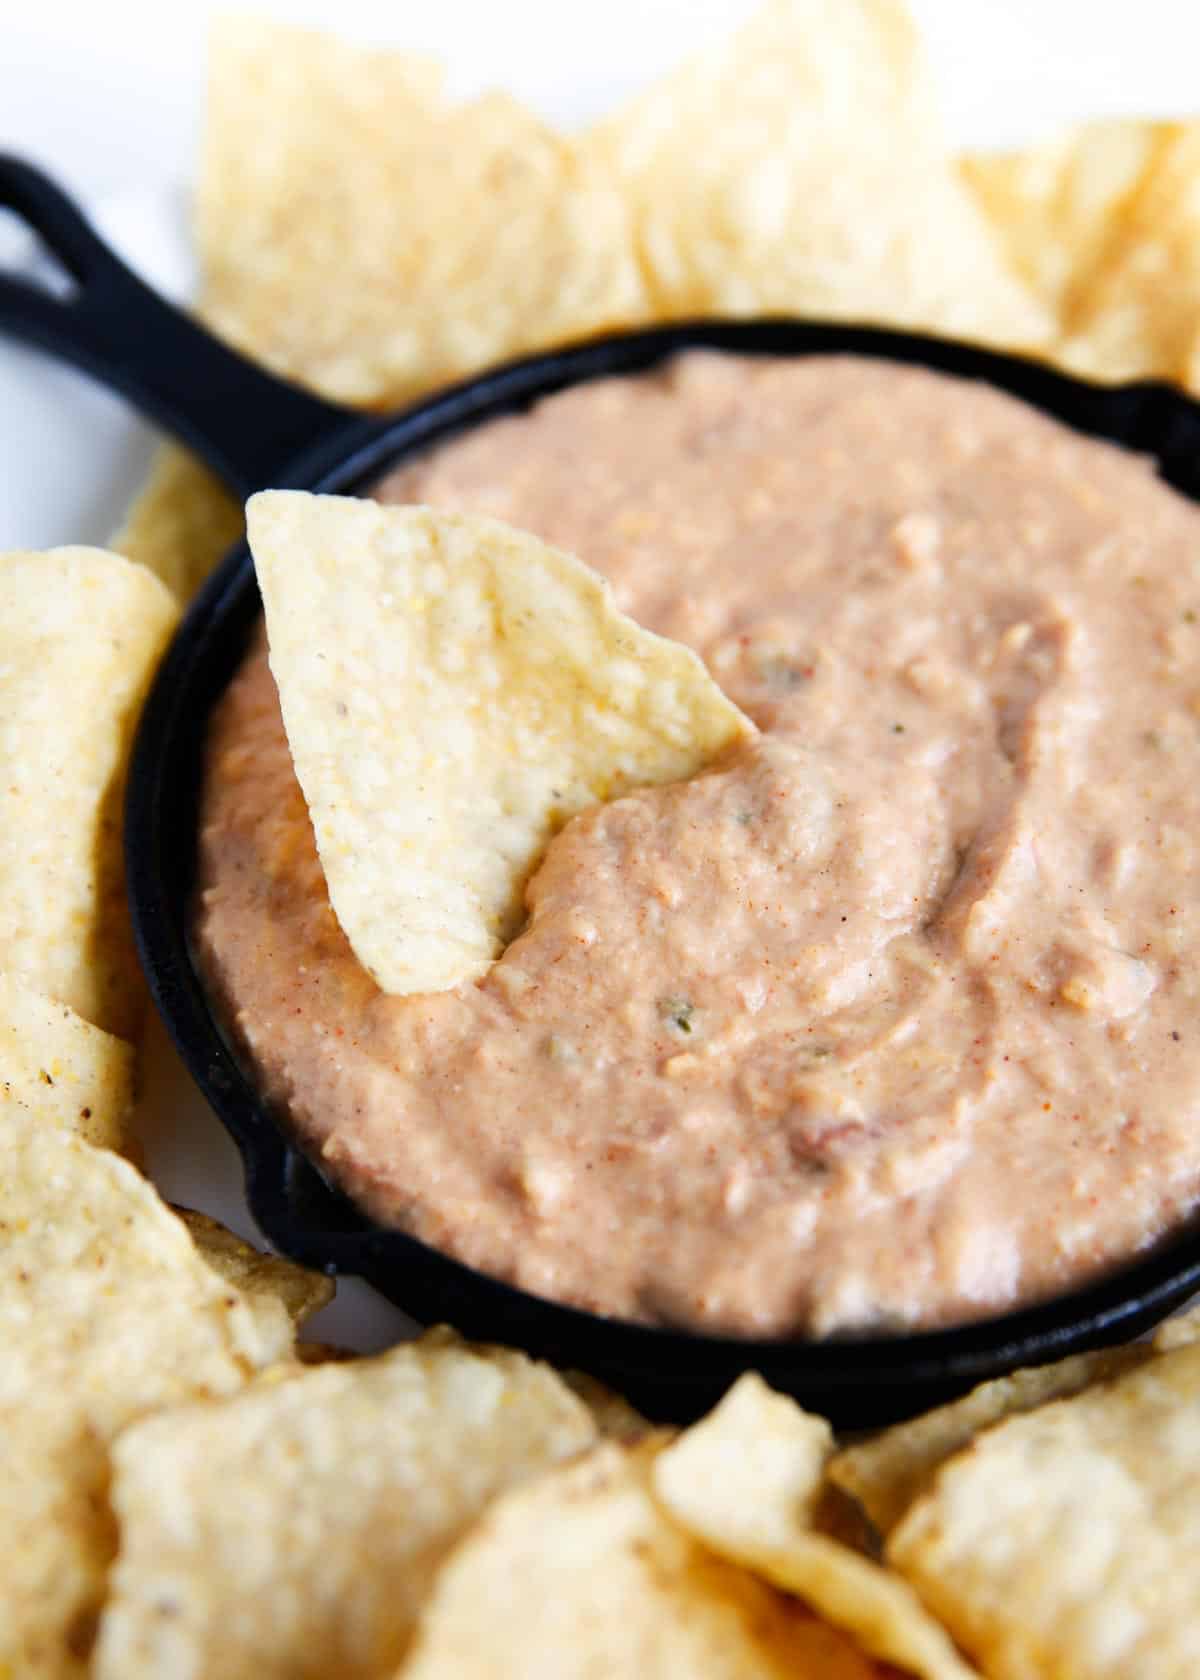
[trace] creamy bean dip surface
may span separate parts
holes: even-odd
[[[761,360],[693,353],[655,375],[583,386],[456,440],[386,480],[380,497],[495,514],[578,554],[609,577],[625,612],[694,648],[763,734],[691,782],[646,790],[582,813],[559,833],[527,887],[529,922],[483,981],[435,996],[382,996],[352,955],[331,911],[263,650],[255,648],[214,716],[204,799],[198,941],[212,990],[269,1096],[326,1170],[374,1215],[524,1289],[610,1315],[748,1335],[883,1332],[967,1321],[1083,1283],[1178,1226],[1200,1198],[1200,511],[1163,486],[1147,462],[1078,435],[988,387],[856,358]]]

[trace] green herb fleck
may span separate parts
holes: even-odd
[[[671,1029],[683,1035],[690,1035],[696,1030],[694,1025],[695,1007],[688,999],[678,997],[660,998],[657,1006],[659,1017],[665,1021]]]
[[[893,733],[898,734],[903,734],[905,731],[905,727],[903,723],[895,722],[892,727]]]

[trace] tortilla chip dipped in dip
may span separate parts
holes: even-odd
[[[266,492],[248,503],[248,531],[265,606],[271,661],[298,776],[306,796],[333,908],[359,959],[386,993],[439,991],[484,974],[523,920],[522,888],[552,834],[575,812],[633,787],[680,780],[753,731],[690,650],[651,634],[618,612],[605,581],[574,558],[492,520],[293,492]]]

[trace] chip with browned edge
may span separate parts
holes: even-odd
[[[642,785],[679,780],[695,773],[754,727],[720,691],[694,652],[643,629],[616,609],[608,583],[578,560],[529,535],[485,518],[296,492],[266,492],[248,503],[249,535],[265,606],[271,661],[298,780],[307,800],[332,906],[357,956],[385,992],[437,991],[483,975],[521,923],[524,885],[556,829],[579,809]]]
[[[218,1276],[238,1288],[253,1312],[267,1318],[281,1314],[292,1331],[301,1328],[309,1318],[332,1300],[336,1290],[332,1276],[303,1267],[278,1255],[261,1251],[206,1214],[179,1207],[174,1209],[188,1229],[201,1255]]]
[[[588,1410],[549,1369],[512,1351],[477,1349],[440,1334],[374,1359],[296,1368],[294,1375],[277,1374],[230,1400],[173,1411],[126,1432],[115,1448],[113,1500],[122,1538],[98,1641],[94,1680],[140,1680],[186,1674],[245,1680],[367,1680],[386,1675],[402,1655],[439,1563],[461,1532],[496,1493],[591,1444],[597,1432]]]

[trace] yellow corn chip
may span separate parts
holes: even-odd
[[[1112,239],[1115,220],[1174,125],[1130,120],[1107,120],[1082,124],[1063,135],[1023,151],[972,155],[961,160],[962,174],[988,217],[1013,268],[1059,320],[1061,332],[1070,332],[1080,289],[1085,288]]]
[[[164,445],[156,455],[149,478],[111,542],[113,549],[156,574],[181,602],[187,601],[230,547],[243,535],[244,524],[241,507],[208,469],[176,445]]]
[[[187,1227],[202,1257],[217,1275],[240,1291],[252,1311],[268,1320],[282,1314],[286,1327],[280,1333],[285,1337],[332,1300],[336,1290],[332,1277],[304,1268],[280,1256],[260,1251],[209,1216],[187,1209],[174,1209]]]
[[[1193,1304],[1189,1309],[1163,1321],[1156,1330],[1152,1338],[1151,1345],[1155,1352],[1163,1352],[1190,1345],[1200,1339],[1200,1305]]]
[[[1016,1370],[1009,1375],[980,1384],[966,1395],[845,1449],[833,1458],[827,1470],[832,1481],[860,1502],[878,1533],[886,1537],[943,1462],[970,1444],[980,1432],[1008,1416],[1027,1412],[1051,1401],[1081,1392],[1095,1383],[1120,1374],[1151,1355],[1148,1346],[1135,1345],[1084,1353],[1047,1365]]]
[[[973,1680],[973,1671],[960,1659],[942,1629],[927,1615],[907,1584],[839,1542],[812,1529],[813,1509],[831,1439],[828,1424],[772,1391],[756,1375],[745,1375],[711,1414],[660,1453],[653,1466],[653,1491],[673,1519],[716,1553],[755,1572],[779,1588],[801,1595],[815,1611],[850,1634],[870,1654],[925,1680]]]
[[[603,1436],[625,1441],[633,1441],[650,1432],[652,1426],[626,1399],[587,1373],[569,1370],[561,1373],[564,1383],[586,1404]]]
[[[107,1499],[109,1445],[120,1428],[150,1411],[201,1395],[230,1393],[283,1350],[264,1339],[237,1292],[215,1278],[197,1255],[185,1229],[132,1167],[114,1154],[14,1110],[0,1122],[0,1499],[5,1559],[0,1573],[0,1672],[29,1680],[82,1680],[116,1538]]]
[[[589,146],[622,181],[636,216],[640,248],[656,315],[743,314],[778,311],[918,326],[1008,344],[1033,345],[1047,340],[1051,323],[1039,304],[1005,265],[984,218],[953,168],[938,133],[935,102],[907,12],[893,0],[770,0],[732,40],[711,48],[597,127]]]
[[[155,577],[118,556],[82,547],[0,555],[0,660],[5,703],[0,718],[0,969],[20,977],[41,994],[67,1004],[87,1021],[127,1039],[134,1036],[144,997],[125,903],[121,813],[125,768],[140,705],[177,616],[172,597]]]
[[[0,974],[0,1104],[20,1106],[34,1117],[74,1133],[93,1144],[127,1153],[132,1145],[130,1125],[133,1105],[134,1052],[132,1046],[81,1019],[67,1005],[50,1001],[11,974]]]
[[[174,1411],[127,1432],[115,1447],[113,1500],[122,1538],[98,1641],[95,1680],[131,1680],[180,1674],[221,1676],[221,1680],[369,1680],[388,1673],[401,1656],[440,1560],[469,1522],[496,1493],[591,1444],[597,1431],[586,1409],[547,1368],[513,1352],[485,1351],[439,1337],[374,1359],[296,1368],[296,1374],[266,1379],[232,1400]]]
[[[992,1680],[1020,1680],[1043,1675],[1058,1680],[1183,1680],[1200,1672],[1200,1594],[1193,1560],[1200,1554],[1200,1348],[1190,1347],[1147,1361],[1119,1379],[999,1424],[946,1464],[890,1536],[887,1554]]]
[[[390,403],[505,357],[590,333],[641,316],[645,304],[626,205],[605,171],[505,95],[488,95],[457,106],[441,93],[439,72],[423,59],[353,47],[320,35],[247,18],[224,19],[213,40],[209,119],[198,206],[206,317],[223,335],[273,368],[349,403]]]
[[[483,518],[291,492],[267,492],[248,503],[249,533],[265,604],[271,660],[298,779],[307,799],[333,908],[359,959],[386,992],[441,990],[483,974],[520,925],[524,884],[556,828],[581,808],[641,785],[680,780],[754,728],[723,695],[693,652],[644,630],[616,610],[608,584],[581,562],[507,526]]]
[[[1107,244],[1086,283],[1077,288],[1066,336],[1056,355],[1073,369],[1111,382],[1152,376],[1173,379],[1192,388],[1200,388],[1200,358],[1196,355],[1200,322],[1200,123],[1169,125],[1154,148],[1134,191],[1117,209]]]
[[[767,1525],[781,1543],[798,1527],[810,1528],[833,1443],[832,1429],[824,1418],[803,1411],[794,1400],[775,1392],[754,1372],[742,1376],[708,1416],[686,1431],[655,1460],[654,1489],[669,1511],[690,1530],[696,1526],[686,1507],[692,1499],[726,1500],[734,1507],[735,1530],[746,1523]]]
[[[412,1651],[396,1680],[605,1680],[624,1675],[643,1680],[797,1680],[868,1680],[880,1671],[844,1637],[744,1572],[713,1556],[667,1519],[652,1498],[649,1482],[653,1451],[604,1444],[578,1461],[504,1495],[487,1510],[442,1566]]]
[[[331,1363],[345,1363],[355,1360],[358,1356],[355,1351],[336,1345],[322,1342],[301,1340],[296,1343],[294,1356],[302,1364],[316,1366]]]

